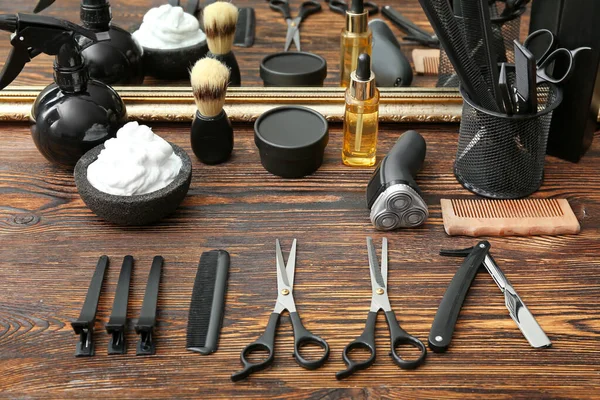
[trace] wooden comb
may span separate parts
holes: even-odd
[[[415,68],[416,73],[420,74],[431,75],[436,75],[438,74],[440,58],[440,49],[414,49],[412,52],[413,61]]]
[[[484,236],[514,236],[577,234],[580,230],[580,225],[569,204],[566,199],[532,199],[510,200],[482,200],[442,199],[441,204],[444,227],[447,235]]]

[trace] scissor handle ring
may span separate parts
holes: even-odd
[[[330,350],[327,342],[323,339],[315,335],[309,334],[311,335],[303,336],[295,340],[294,351],[294,355],[298,364],[307,369],[312,370],[316,369],[320,367],[325,363],[328,358]],[[306,360],[300,353],[300,349],[305,346],[311,344],[316,345],[320,347],[323,351],[322,356],[317,360]]]
[[[422,341],[415,337],[411,336],[407,334],[408,335],[396,336],[391,343],[391,352],[390,354],[395,363],[402,369],[414,369],[421,365],[424,361],[426,357],[427,353],[426,347]],[[397,352],[397,346],[407,344],[420,350],[420,354],[418,358],[411,360],[406,360],[400,356]]]

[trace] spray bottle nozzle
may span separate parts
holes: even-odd
[[[83,66],[83,62],[77,42],[76,36],[84,36],[95,42],[110,39],[107,33],[96,33],[68,21],[44,16],[28,14],[0,14],[0,29],[15,33],[11,39],[12,49],[0,75],[0,91],[13,81],[32,58],[42,53],[56,56],[55,65],[55,70],[65,67],[69,68]]]

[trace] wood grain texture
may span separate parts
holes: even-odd
[[[440,197],[473,197],[455,181],[451,171],[457,139],[457,125],[383,125],[378,155],[383,156],[404,129],[420,130],[428,142],[428,156],[418,181],[430,209],[430,218],[423,227],[383,234],[372,229],[365,206],[365,187],[373,169],[348,168],[340,164],[341,127],[333,124],[323,167],[315,174],[302,180],[284,180],[268,174],[260,165],[250,126],[236,125],[236,143],[232,161],[218,166],[205,166],[193,159],[193,181],[188,195],[176,213],[154,227],[124,228],[108,225],[90,213],[78,195],[71,174],[50,165],[36,150],[26,125],[0,124],[0,342],[0,397],[209,398],[215,397],[256,399],[479,398],[598,398],[600,382],[600,259],[600,136],[579,165],[548,157],[544,184],[535,197],[567,197],[581,223],[582,233],[570,237],[490,238],[495,258],[554,344],[550,350],[532,350],[508,314],[500,291],[486,272],[479,273],[465,302],[451,347],[446,354],[429,354],[426,363],[416,371],[401,371],[387,355],[389,339],[382,315],[377,328],[378,359],[371,368],[339,383],[333,375],[343,368],[341,350],[362,331],[370,302],[370,285],[365,236],[389,239],[389,297],[403,328],[425,341],[438,305],[461,260],[437,256],[439,249],[471,246],[478,239],[446,236],[442,225]],[[280,238],[286,257],[293,238],[298,238],[295,299],[306,327],[327,340],[332,348],[329,362],[319,371],[306,371],[293,362],[290,320],[285,315],[279,328],[275,361],[271,368],[235,385],[228,377],[240,368],[239,351],[262,333],[276,298],[275,239]],[[185,351],[187,312],[200,253],[214,248],[228,249],[232,258],[225,316],[219,352],[205,357]],[[68,323],[78,317],[98,256],[110,255],[110,264],[99,307],[95,358],[77,359],[73,356],[77,339]],[[160,253],[165,259],[159,301],[156,357],[135,357],[133,325],[138,316],[152,257]],[[108,337],[103,330],[110,314],[122,258],[129,253],[135,257],[129,309],[128,355],[106,356]],[[155,132],[191,152],[187,125],[155,125]]]
[[[255,43],[253,47],[247,48],[233,47],[240,66],[243,86],[262,86],[262,81],[259,75],[259,65],[265,55],[283,50],[287,28],[282,15],[270,9],[267,0],[233,0],[238,7],[250,6],[255,8],[257,22]],[[339,86],[339,47],[340,33],[344,25],[344,17],[331,11],[326,4],[322,1],[323,11],[310,16],[301,25],[301,42],[302,50],[319,54],[327,60],[328,68],[328,76],[325,82],[327,86]],[[113,19],[113,23],[130,31],[134,31],[141,23],[144,14],[149,8],[165,4],[167,0],[111,0]],[[37,85],[52,81],[52,67],[53,57],[40,55],[27,65],[12,85]],[[377,2],[379,6],[392,5],[421,27],[433,32],[417,0],[389,0],[385,2]],[[79,8],[80,0],[58,0],[42,14],[68,19],[74,22],[79,22]],[[32,12],[38,0],[21,0],[12,2],[2,1],[2,13]],[[417,48],[414,43],[403,41],[404,34],[380,13],[373,17],[386,20],[400,41],[405,55],[412,61],[412,49]],[[0,63],[6,60],[10,47],[9,33],[0,33]],[[438,78],[434,76],[415,76],[412,86],[421,87],[434,87]],[[189,85],[189,81],[158,81],[147,77],[145,84],[158,85]],[[292,0],[292,15],[296,15],[297,8],[301,4],[301,0]],[[523,35],[528,25],[528,17],[523,17]]]

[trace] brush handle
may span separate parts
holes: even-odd
[[[206,117],[197,112],[191,126],[191,145],[194,153],[199,160],[205,164],[212,165],[222,163],[228,160],[231,155],[234,144],[233,128],[224,110],[222,110],[220,114],[215,117]]]
[[[236,58],[233,52],[231,51],[225,54],[214,54],[208,50],[207,57],[215,59],[221,62],[226,65],[230,69],[230,73],[229,86],[241,86],[241,75],[238,63]]]

